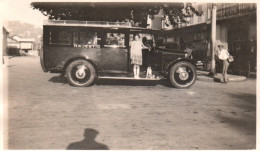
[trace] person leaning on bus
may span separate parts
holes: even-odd
[[[140,77],[139,78],[140,69],[140,65],[142,65],[142,49],[144,48],[149,50],[150,52],[150,49],[143,44],[140,38],[140,35],[135,35],[135,40],[130,43],[131,48],[130,50],[130,54],[131,64],[133,64],[133,69],[134,77],[135,79],[139,79]]]
[[[185,51],[184,49],[185,54],[185,58],[188,58],[193,59],[192,53],[193,51],[192,47],[193,48],[191,44],[188,44],[186,47]]]
[[[222,59],[223,65],[223,70],[222,74],[223,78],[223,83],[227,83],[228,82],[227,73],[227,72],[229,65],[228,59],[230,55],[226,49],[225,50],[223,44],[220,43],[218,46],[219,50],[218,51],[218,57],[221,61]]]

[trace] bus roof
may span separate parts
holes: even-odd
[[[154,29],[145,28],[137,27],[132,27],[131,23],[129,22],[116,22],[98,21],[88,21],[70,20],[45,20],[44,22],[44,26],[70,26],[77,27],[94,27],[111,28],[128,28],[130,29],[140,31],[138,30],[143,30],[147,31],[148,30],[158,31],[160,30]]]

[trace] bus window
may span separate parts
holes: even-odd
[[[105,37],[105,42],[104,46],[107,47],[125,47],[125,34],[121,33],[107,33]]]
[[[74,32],[74,34],[73,43],[74,47],[91,48],[100,48],[101,40],[102,39],[98,36],[97,32],[90,32],[81,31],[77,32]]]
[[[68,31],[60,30],[52,30],[50,33],[50,44],[65,45],[71,45],[72,43],[72,32]]]

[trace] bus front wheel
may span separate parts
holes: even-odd
[[[195,67],[190,63],[189,62],[181,61],[183,62],[179,62],[172,66],[170,70],[169,77],[170,80],[172,85],[177,88],[188,88],[194,84],[197,76]]]
[[[66,69],[66,72],[67,78],[69,82],[72,86],[82,87],[89,86],[93,83],[96,77],[96,71],[93,65],[89,62],[85,60],[76,60],[72,62],[71,62]]]

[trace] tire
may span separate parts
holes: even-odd
[[[192,64],[188,62],[182,61],[183,62],[179,62],[172,66],[169,73],[169,78],[172,85],[177,88],[188,88],[194,84],[196,80],[197,76],[196,69]]]
[[[89,62],[85,60],[76,60],[72,62],[71,62],[66,69],[66,72],[67,78],[69,82],[72,86],[80,87],[84,87],[89,86],[93,83],[96,78],[96,71],[93,65]]]

